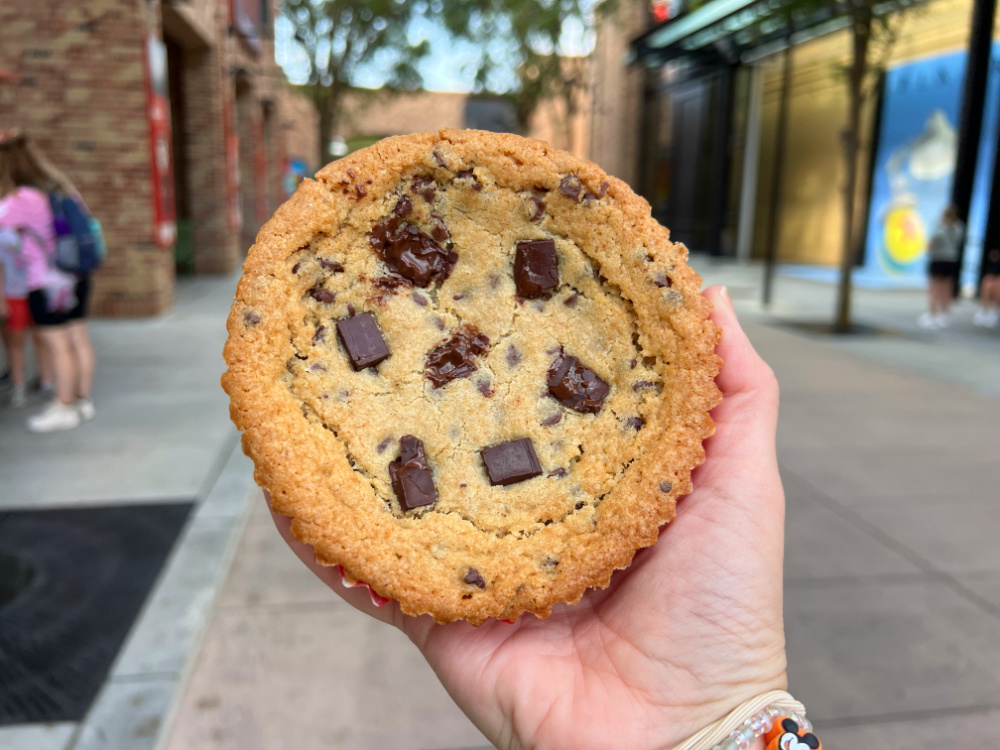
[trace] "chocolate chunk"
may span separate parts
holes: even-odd
[[[409,289],[413,287],[413,283],[406,279],[396,276],[383,276],[374,280],[373,285],[381,294],[378,296],[384,296],[384,294],[396,294],[400,288],[404,288]]]
[[[549,478],[550,477],[560,478],[566,475],[567,473],[566,469],[562,467],[558,467],[548,474]]]
[[[578,300],[579,296],[578,292],[574,291],[565,301],[564,299],[564,305],[570,307],[574,307]]]
[[[484,397],[489,398],[495,394],[495,391],[492,387],[491,381],[485,379],[477,381],[477,388]]]
[[[256,326],[261,322],[261,318],[255,313],[248,311],[246,311],[243,318],[245,324],[249,327]]]
[[[630,369],[634,369],[637,366],[638,362],[636,359],[631,359],[630,362]]]
[[[433,383],[433,388],[438,388],[455,379],[469,376],[478,369],[475,358],[485,353],[489,347],[489,338],[472,325],[459,327],[450,339],[436,348],[428,355],[425,373],[427,378]]]
[[[514,278],[517,294],[526,299],[538,299],[546,292],[559,285],[558,262],[554,241],[550,239],[518,241],[514,266]]]
[[[466,170],[463,170],[456,173],[456,178],[467,179],[471,179],[473,182],[472,188],[479,193],[482,189],[482,185],[471,168]]]
[[[359,200],[367,195],[367,190],[360,185],[356,185],[355,188],[356,193]]]
[[[540,423],[544,426],[552,426],[559,423],[562,418],[561,412],[558,412],[544,420]]]
[[[452,299],[455,301],[459,301],[465,298],[465,294],[456,294],[458,295],[454,295]]]
[[[347,308],[348,314],[351,318],[352,317],[356,314],[356,310],[353,305],[354,304],[348,303]]]
[[[380,454],[384,453],[384,452],[392,441],[392,437],[387,437],[381,442],[380,442],[376,448],[377,453]]]
[[[599,193],[600,197],[604,197],[608,190],[610,186],[608,182],[604,180],[601,184],[599,188]]]
[[[432,155],[437,164],[441,167],[446,167],[447,165],[444,159],[440,153],[436,151],[432,151]]]
[[[316,258],[320,266],[335,273],[339,273],[345,271],[344,267],[341,263],[323,258]]]
[[[485,588],[485,582],[481,574],[474,568],[469,568],[463,579],[464,583],[476,586],[481,589]]]
[[[440,318],[434,318],[434,322],[439,331],[443,331],[445,328],[445,322]]]
[[[374,316],[369,312],[337,321],[337,331],[350,359],[352,367],[356,371],[375,366],[388,357],[390,352],[378,328]]]
[[[317,301],[326,304],[332,304],[335,300],[336,296],[335,293],[325,289],[315,289],[310,292],[312,298]]]
[[[586,504],[584,501],[578,501],[575,506],[575,510],[580,510],[584,508]]]
[[[326,367],[321,363],[314,363],[310,368],[311,371],[318,372],[323,371],[321,372],[326,372]]]
[[[668,481],[662,481],[659,486],[660,491],[667,493],[672,490],[672,483]]]
[[[448,278],[458,259],[458,254],[444,248],[434,239],[415,226],[403,224],[401,217],[397,216],[377,222],[370,236],[370,242],[380,260],[384,261],[393,273],[406,279],[421,287],[426,287],[436,280],[442,281]]]
[[[578,199],[582,189],[582,184],[577,176],[573,175],[569,175],[561,179],[559,189],[561,194],[574,201]]]
[[[411,214],[413,209],[413,204],[409,197],[405,196],[401,196],[397,202],[392,212],[394,216],[401,217],[405,217]]]
[[[481,452],[489,477],[490,484],[494,486],[499,485],[505,486],[532,478],[543,474],[530,438],[524,438],[519,440],[507,442],[484,449]]]
[[[433,178],[428,176],[416,176],[411,186],[411,192],[424,198],[428,203],[433,202],[436,192],[436,184]]]
[[[610,386],[592,370],[583,366],[577,358],[563,354],[553,362],[548,372],[547,381],[550,393],[558,399],[563,405],[582,413],[597,413],[601,408],[610,390]]]
[[[427,298],[422,295],[418,293],[414,292],[411,296],[412,300],[419,306],[423,307],[427,307],[428,303]]]
[[[530,199],[533,205],[533,213],[529,220],[533,222],[537,222],[541,220],[544,214],[546,205],[545,202],[536,196],[531,196]]]
[[[348,168],[346,171],[348,175],[352,180],[356,178],[356,174],[353,168]]]
[[[433,239],[439,242],[446,242],[450,237],[450,233],[446,226],[442,217],[436,213],[432,213],[430,217],[433,223],[433,227],[431,231],[431,235]]]
[[[586,191],[581,199],[584,204],[588,205],[597,200],[598,196],[590,191]]]
[[[643,418],[636,416],[631,416],[626,421],[626,426],[637,431],[641,430],[644,426],[645,422]]]
[[[644,389],[649,388],[655,388],[656,384],[654,382],[643,380],[638,380],[633,386],[633,391],[638,392]]]
[[[312,339],[312,342],[314,345],[325,340],[325,333],[326,329],[325,326],[321,325],[317,327],[317,328]]]
[[[300,269],[302,264],[301,261],[296,263],[295,264],[292,269],[292,274],[297,274]]]
[[[671,280],[666,274],[660,273],[654,277],[654,282],[658,287],[665,288],[669,288],[672,284]]]
[[[431,470],[427,462],[422,441],[411,435],[405,435],[400,440],[400,455],[388,465],[393,490],[403,512],[419,507],[433,505],[438,498]]]
[[[506,360],[508,367],[513,369],[515,367],[522,361],[523,357],[522,353],[513,345],[509,345],[506,355]]]

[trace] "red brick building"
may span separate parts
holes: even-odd
[[[97,0],[0,3],[0,129],[22,128],[36,138],[49,157],[73,180],[104,227],[108,243],[108,259],[95,278],[93,308],[96,315],[132,316],[157,314],[172,306],[176,267],[200,273],[227,273],[238,267],[257,230],[284,197],[283,177],[288,160],[314,161],[316,128],[311,109],[293,98],[274,60],[272,30],[276,3],[265,0]]]

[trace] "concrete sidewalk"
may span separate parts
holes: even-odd
[[[4,399],[0,414],[0,511],[47,508],[181,502],[195,506],[84,721],[0,727],[0,748],[7,750],[144,750],[153,747],[202,635],[219,586],[244,523],[252,482],[252,466],[239,450],[237,434],[228,417],[228,400],[219,385],[226,317],[238,276],[179,280],[175,310],[160,318],[147,320],[93,321],[90,328],[99,364],[94,390],[97,418],[73,431],[44,435],[29,434],[22,423],[28,414],[42,406],[38,397],[30,409],[11,410]]]
[[[781,279],[775,312],[765,312],[754,302],[756,270],[695,261],[708,283],[728,283],[752,341],[775,370],[783,389],[778,449],[788,500],[785,602],[791,691],[804,701],[827,746],[932,749],[955,744],[992,748],[1000,715],[1000,517],[996,507],[1000,460],[1000,349],[978,332],[927,336],[906,326],[921,310],[922,298],[912,293],[858,293],[859,320],[898,331],[896,336],[842,339],[791,332],[785,320],[820,319],[832,309],[832,291],[817,284]],[[317,583],[279,539],[258,496],[173,727],[164,744],[171,750],[381,748],[420,750],[485,747],[488,743],[452,703],[431,671],[401,633],[354,612]]]

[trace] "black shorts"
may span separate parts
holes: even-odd
[[[89,303],[90,283],[90,275],[86,274],[79,277],[74,287],[74,293],[77,301],[74,307],[67,311],[49,311],[44,290],[37,290],[29,292],[28,301],[32,318],[36,326],[56,326],[85,319]]]
[[[49,311],[45,290],[35,290],[29,292],[28,299],[29,308],[34,325],[41,327],[64,325],[69,322],[67,311]]]
[[[956,261],[941,261],[937,260],[930,263],[929,268],[929,275],[933,278],[938,278],[951,279],[956,278],[959,274],[959,263]]]
[[[88,310],[90,291],[90,274],[83,274],[78,279],[74,288],[75,296],[77,301],[75,306],[67,313],[67,319],[71,322],[86,319]]]
[[[1000,275],[1000,249],[993,248],[985,254],[983,261],[982,276]]]

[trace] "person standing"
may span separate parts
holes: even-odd
[[[921,315],[917,322],[922,328],[935,329],[948,327],[955,282],[959,274],[959,259],[960,247],[964,234],[964,225],[959,219],[954,205],[949,205],[945,210],[937,227],[931,237],[928,249],[929,261],[929,310]]]
[[[27,423],[28,430],[40,432],[72,429],[95,415],[90,396],[95,360],[84,323],[90,277],[68,277],[54,268],[55,236],[52,211],[47,194],[57,189],[75,197],[78,193],[71,182],[45,158],[35,144],[23,133],[0,134],[0,228],[14,229],[20,234],[27,273],[29,308],[47,358],[54,372],[56,389],[55,398],[43,412],[30,418]]]
[[[32,324],[27,299],[27,268],[22,256],[20,238],[15,231],[0,228],[0,334],[6,355],[8,371],[0,381],[0,388],[12,387],[11,405],[15,408],[21,408],[27,404],[25,376],[25,347],[26,333]]]
[[[973,321],[975,325],[986,327],[996,327],[1000,322],[1000,247],[991,247],[985,254],[982,271],[982,280],[980,290],[980,308],[974,316]]]

